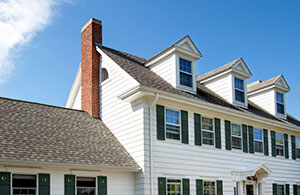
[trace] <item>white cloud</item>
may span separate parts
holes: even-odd
[[[0,83],[6,80],[9,75],[10,75],[14,68],[12,53],[17,46],[23,46],[28,43],[37,32],[45,28],[49,24],[51,19],[54,15],[54,8],[64,0],[3,0],[5,1],[0,0]]]

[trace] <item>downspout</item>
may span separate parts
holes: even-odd
[[[159,95],[158,93],[155,93],[155,98],[152,103],[149,109],[149,120],[150,120],[149,124],[149,128],[150,134],[149,132],[150,140],[149,151],[150,151],[149,155],[150,161],[150,192],[151,195],[154,195],[154,190],[153,173],[153,137],[152,122],[152,110],[157,101],[158,101]]]

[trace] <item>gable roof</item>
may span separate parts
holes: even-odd
[[[135,161],[101,120],[91,117],[87,112],[42,104],[4,98],[0,98],[0,135],[1,139],[0,146],[0,161],[10,161],[34,163],[47,163],[60,164],[81,165],[91,165],[103,168],[122,168],[136,170],[140,169]]]
[[[284,75],[278,75],[278,76],[271,78],[265,81],[256,81],[247,85],[247,92],[249,93],[254,92],[267,87],[277,84],[278,81],[282,81],[284,86],[283,86],[288,92],[290,89],[290,88],[287,83],[284,77],[282,76]]]
[[[215,76],[228,70],[235,67],[238,62],[239,62],[243,63],[245,68],[244,68],[246,72],[250,75],[252,75],[251,71],[249,69],[245,64],[244,60],[241,58],[237,58],[239,59],[236,59],[222,66],[218,67],[218,68],[204,74],[199,76],[197,76],[197,80],[199,81],[203,81],[214,76]]]
[[[100,49],[117,64],[133,78],[142,85],[148,87],[159,90],[182,96],[193,99],[210,103],[232,109],[237,110],[241,112],[253,114],[261,117],[282,122],[284,123],[293,124],[300,127],[300,123],[297,119],[293,120],[288,116],[286,120],[277,118],[270,114],[260,107],[252,102],[248,100],[248,108],[242,108],[234,105],[230,103],[206,87],[197,80],[197,94],[192,94],[175,88],[169,83],[154,72],[149,68],[144,65],[148,61],[143,58],[107,47],[103,45]]]

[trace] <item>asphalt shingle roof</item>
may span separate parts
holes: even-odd
[[[107,55],[115,62],[124,70],[138,82],[142,85],[152,88],[175,94],[184,96],[190,98],[211,103],[217,105],[240,111],[241,112],[248,113],[273,120],[295,125],[300,127],[300,121],[290,115],[289,114],[286,120],[278,118],[270,114],[260,107],[254,103],[248,100],[248,107],[247,109],[236,106],[230,103],[200,83],[201,79],[197,81],[197,94],[188,93],[175,88],[170,84],[158,75],[152,71],[147,67],[145,67],[146,59],[120,51],[113,49],[108,47],[102,46],[102,51]],[[217,71],[213,72],[221,72],[226,70],[233,66],[240,58],[225,65]]]
[[[3,161],[7,160],[14,161],[57,163],[64,163],[84,165],[93,165],[103,167],[111,167],[122,168],[139,169],[138,165],[116,138],[100,119],[93,118],[87,112],[35,103],[9,99],[5,98],[0,98],[0,160]]]
[[[256,91],[260,89],[262,89],[269,86],[273,85],[282,75],[278,75],[278,76],[271,78],[265,81],[258,81],[257,84],[253,84],[252,86],[251,82],[249,85],[248,83],[247,90],[248,93]]]

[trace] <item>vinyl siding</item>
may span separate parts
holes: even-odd
[[[253,102],[270,113],[274,115],[276,114],[275,111],[275,94],[274,89],[270,89],[270,90],[249,96],[248,95],[249,100]]]

